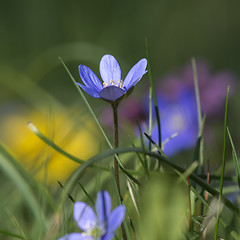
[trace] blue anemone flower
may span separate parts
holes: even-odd
[[[83,233],[71,233],[66,235],[57,240],[111,240],[114,236],[114,231],[120,226],[124,219],[125,213],[125,206],[121,205],[117,207],[111,212],[111,198],[107,191],[99,191],[97,197],[97,199],[95,204],[96,214],[90,206],[83,202],[76,202],[74,205],[73,215],[78,227],[84,231]]]
[[[101,60],[99,68],[101,77],[103,80],[103,84],[91,69],[84,65],[80,65],[79,68],[80,77],[85,85],[77,83],[81,88],[91,96],[95,98],[101,98],[113,102],[120,98],[130,89],[136,85],[147,71],[146,69],[147,65],[147,60],[144,58],[142,59],[133,66],[127,75],[124,81],[121,80],[121,70],[119,65],[116,59],[111,55],[104,55]]]

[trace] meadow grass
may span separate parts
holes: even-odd
[[[139,123],[138,127],[140,136],[132,139],[130,147],[122,147],[114,148],[92,107],[77,84],[73,76],[61,58],[59,58],[68,75],[75,86],[81,98],[81,104],[85,105],[100,131],[103,137],[103,147],[98,154],[86,160],[74,156],[46,136],[32,122],[28,123],[28,128],[48,146],[72,161],[80,165],[68,178],[64,183],[59,181],[58,188],[53,189],[45,184],[41,183],[19,163],[18,159],[1,143],[0,148],[0,159],[2,187],[0,193],[1,200],[0,205],[1,212],[0,223],[0,239],[23,239],[28,240],[57,239],[68,233],[79,231],[72,216],[74,201],[85,201],[93,208],[97,193],[102,190],[106,190],[110,193],[114,207],[123,204],[127,207],[123,224],[127,239],[154,240],[164,239],[168,240],[189,239],[240,239],[240,213],[239,206],[231,201],[223,194],[224,188],[226,156],[227,141],[229,137],[232,149],[232,160],[236,177],[231,178],[233,184],[238,183],[238,192],[240,188],[240,175],[239,160],[232,137],[228,128],[228,89],[226,95],[225,121],[223,118],[223,148],[221,174],[211,173],[210,178],[220,180],[220,185],[213,184],[205,178],[208,173],[203,169],[206,165],[203,147],[203,131],[206,118],[202,116],[197,77],[197,70],[195,60],[192,60],[199,124],[199,132],[194,155],[188,166],[182,166],[168,158],[162,149],[160,118],[155,87],[152,76],[148,50],[146,41],[146,52],[148,63],[148,71],[150,82],[149,99],[150,107],[152,100],[156,116],[159,136],[158,143],[155,143],[151,137],[152,119],[152,111],[149,111],[149,128],[147,132],[143,132]],[[121,194],[119,193],[113,166],[113,157],[118,161],[120,178]],[[122,239],[121,231],[117,230],[114,239]]]

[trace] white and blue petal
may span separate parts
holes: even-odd
[[[121,80],[121,70],[119,65],[116,59],[111,55],[104,55],[101,60],[99,68],[101,77],[102,77],[103,81],[108,83],[112,80],[116,85],[118,80]]]
[[[101,91],[103,87],[101,82],[94,72],[91,69],[84,65],[80,65],[79,68],[79,70],[80,76],[83,82],[86,86],[86,87],[91,88],[99,92],[100,91]]]
[[[131,88],[131,87],[136,85],[137,83],[147,71],[146,69],[147,65],[147,60],[144,58],[143,58],[133,66],[127,75],[123,83],[127,90]]]
[[[86,92],[91,96],[95,98],[100,98],[99,91],[90,87],[87,87],[81,84],[76,82],[77,86],[78,85]]]
[[[95,226],[97,221],[96,215],[92,208],[90,206],[83,202],[76,202],[74,205],[73,215],[75,220],[79,227],[81,229],[86,232]]]
[[[124,219],[125,213],[125,206],[123,205],[119,205],[121,206],[116,207],[112,212],[110,215],[110,217],[108,219],[108,224],[107,233],[109,233],[113,232],[120,226]]]
[[[101,222],[106,222],[109,217],[111,213],[111,198],[108,192],[106,191],[99,191],[97,195],[97,199],[95,204],[95,208],[97,215],[98,221]]]
[[[91,236],[84,235],[80,233],[72,233],[68,234],[64,236],[57,240],[93,240],[95,239]]]
[[[115,101],[119,98],[123,96],[125,93],[125,91],[123,89],[116,86],[109,86],[104,88],[102,88],[104,89],[100,91],[99,96],[104,99],[111,101]]]

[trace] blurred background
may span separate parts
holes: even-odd
[[[99,1],[67,0],[46,0],[1,1],[0,14],[0,185],[0,230],[16,233],[29,233],[29,239],[40,239],[39,230],[45,233],[38,223],[42,222],[35,206],[31,204],[31,196],[36,196],[40,213],[45,212],[47,220],[53,211],[41,187],[36,187],[35,183],[11,158],[15,159],[49,190],[53,196],[53,206],[58,205],[60,194],[64,192],[56,181],[60,181],[64,186],[69,176],[79,165],[60,154],[44,143],[28,129],[27,122],[31,121],[43,134],[67,152],[83,160],[87,159],[108,148],[93,119],[66,71],[60,61],[59,56],[66,63],[76,81],[81,82],[78,70],[80,64],[88,65],[99,77],[99,61],[104,54],[110,54],[116,57],[121,67],[123,80],[132,66],[145,55],[145,41],[147,37],[153,78],[155,83],[161,120],[164,150],[169,158],[185,168],[194,161],[194,149],[199,131],[191,58],[196,58],[202,112],[207,115],[204,131],[204,173],[220,175],[222,157],[224,116],[226,89],[230,84],[229,115],[228,125],[239,157],[240,155],[240,111],[239,90],[240,74],[240,0],[221,1],[215,0],[206,1],[184,0],[141,0],[123,1],[105,0]],[[136,86],[132,95],[122,102],[119,109],[120,147],[131,146],[131,142],[140,147],[137,120],[143,131],[148,131],[148,100],[149,78],[147,73]],[[152,215],[158,211],[168,216],[168,208],[176,212],[176,206],[185,207],[185,199],[180,192],[165,194],[169,187],[173,190],[171,181],[157,181],[162,187],[153,183],[151,188],[146,188],[146,204],[154,207],[144,212],[147,223],[152,222]],[[89,170],[88,174],[81,179],[81,183],[95,200],[96,189],[107,185],[111,191],[112,181],[109,175],[101,171]],[[84,93],[93,108],[110,140],[112,140],[112,112],[107,103],[93,98]],[[240,198],[236,180],[224,182],[224,194],[233,202]],[[236,177],[231,146],[228,140],[227,151],[226,177]],[[61,236],[69,229],[56,217],[55,233]],[[168,222],[178,224],[182,212],[177,210],[177,214],[169,215]],[[136,162],[132,157],[121,158],[125,166],[132,168]],[[86,197],[77,183],[72,195]],[[72,204],[66,200],[70,208],[64,208],[63,215],[72,216]],[[150,234],[157,234],[152,224],[146,232],[146,239]],[[156,123],[154,121],[152,138],[158,140]],[[227,209],[226,219],[238,226]],[[219,189],[219,179],[215,181],[210,179],[210,185]],[[167,226],[163,224],[163,238],[170,239],[166,232]],[[27,195],[21,186],[32,189],[33,194]],[[174,240],[176,233],[169,228]],[[161,216],[155,222],[165,220]],[[52,225],[46,221],[50,231]],[[175,204],[176,198],[181,205]],[[37,213],[35,219],[32,212]],[[71,226],[72,221],[66,221]]]
[[[18,1],[9,0],[1,3],[0,15],[0,138],[2,143],[20,160],[30,169],[37,169],[28,163],[41,159],[43,150],[46,162],[53,159],[45,145],[41,146],[34,142],[36,137],[27,129],[26,122],[31,121],[50,138],[66,150],[85,160],[95,154],[101,149],[101,143],[97,139],[98,131],[89,131],[84,125],[89,117],[85,106],[60,61],[59,56],[63,59],[77,81],[81,81],[78,72],[78,64],[87,64],[99,77],[98,70],[99,62],[102,56],[107,53],[114,55],[118,60],[122,69],[123,80],[129,70],[137,61],[145,56],[145,37],[148,42],[153,77],[158,90],[159,102],[170,107],[175,117],[174,104],[194,102],[194,92],[191,65],[191,58],[195,56],[199,69],[200,96],[206,116],[206,124],[210,124],[211,131],[206,133],[209,140],[205,141],[207,158],[215,163],[222,154],[224,104],[227,85],[231,85],[230,90],[229,127],[237,149],[240,133],[238,125],[240,120],[238,95],[239,91],[240,66],[239,62],[240,50],[239,12],[240,2],[236,0],[224,1],[169,1],[165,0],[155,1],[112,1],[108,0],[96,1],[64,0]],[[132,116],[127,116],[124,112],[124,104],[122,104],[122,122],[130,127],[122,131],[135,131],[132,124],[138,120],[147,122],[147,88],[150,84],[146,75],[137,86],[127,105],[139,110]],[[189,106],[188,110],[177,107],[177,123],[183,123],[185,131],[189,132],[189,126],[193,126],[190,131],[194,135],[189,138],[192,143],[168,154],[174,156],[184,150],[193,149],[198,130],[194,107]],[[87,96],[99,117],[107,110],[107,104]],[[49,182],[55,182],[58,177],[66,178],[74,167],[70,167],[64,176],[63,172]],[[108,127],[108,120],[112,118],[110,112],[107,118],[101,120],[104,125]],[[166,137],[181,130],[177,128],[165,133]],[[191,115],[185,120],[181,118],[181,111],[186,115],[187,110]],[[68,139],[73,139],[73,132],[77,142],[75,147]],[[82,147],[81,140],[88,146]],[[89,129],[94,130],[92,126],[90,121]],[[72,131],[77,126],[79,131]],[[85,143],[86,134],[89,142]],[[193,150],[188,155],[193,157]],[[32,156],[29,151],[36,154]],[[209,103],[214,103],[208,108]]]

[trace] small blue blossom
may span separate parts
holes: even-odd
[[[111,55],[104,55],[101,60],[99,68],[101,77],[103,80],[103,84],[91,69],[84,65],[80,65],[79,68],[80,77],[85,85],[77,83],[81,88],[91,96],[95,98],[101,98],[113,102],[120,98],[130,89],[136,85],[147,71],[146,69],[147,65],[147,60],[144,58],[142,59],[131,68],[124,81],[121,80],[121,70],[119,65],[116,59]]]
[[[114,236],[114,231],[120,226],[124,219],[125,213],[125,206],[121,205],[117,207],[111,212],[111,198],[107,191],[99,191],[97,197],[95,205],[96,214],[90,206],[83,202],[75,202],[74,207],[73,214],[75,221],[80,229],[84,231],[83,233],[71,233],[64,236],[58,240],[111,240]]]

